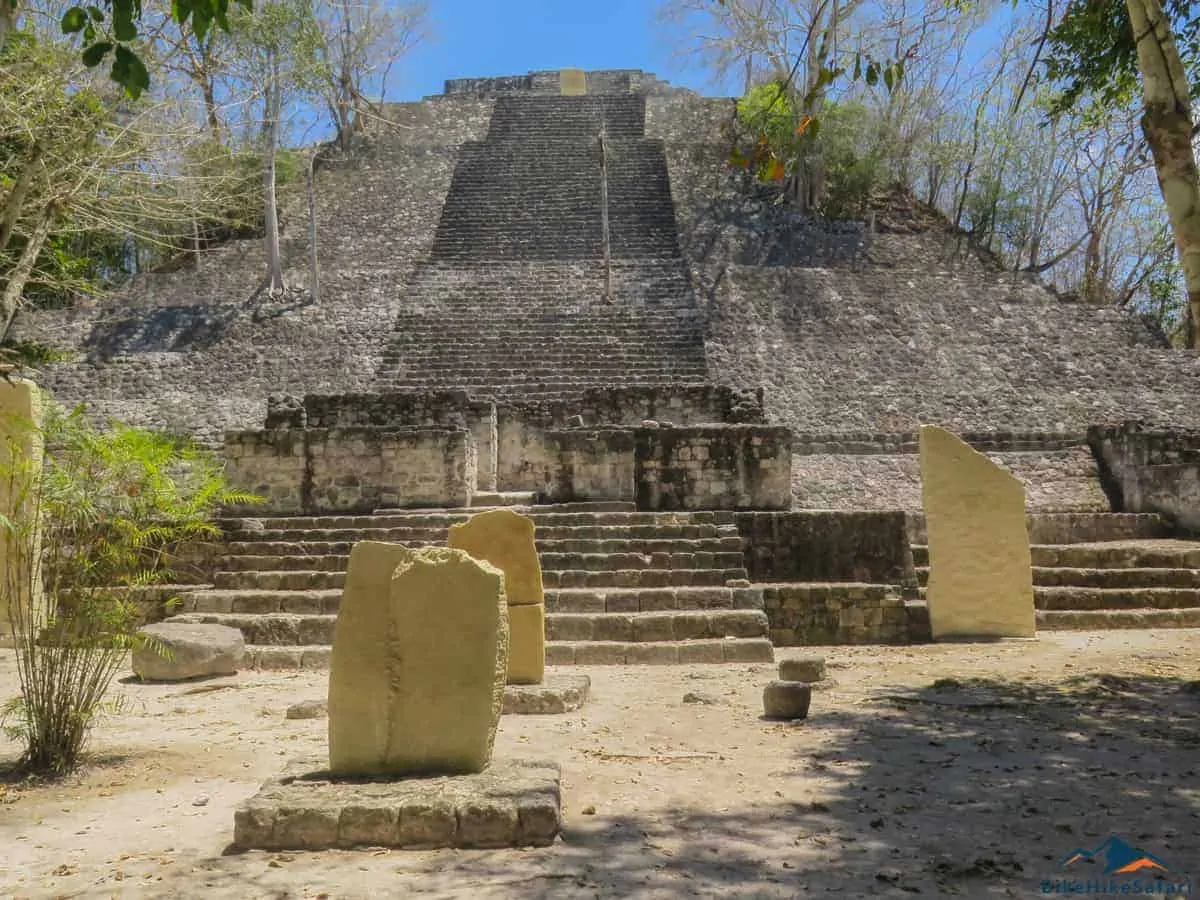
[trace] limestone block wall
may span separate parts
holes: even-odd
[[[467,428],[473,438],[477,462],[477,489],[496,490],[496,406],[489,400],[475,400],[462,391],[444,391],[380,394],[308,395],[303,401],[308,428]]]
[[[791,506],[791,434],[786,428],[748,425],[732,426],[700,426],[637,429],[637,504],[640,509],[785,509]]]
[[[916,584],[905,513],[898,511],[862,511],[858,512],[794,510],[775,512],[739,512],[734,519],[745,542],[745,565],[751,580],[758,582],[855,582],[890,585]]]
[[[647,421],[659,421],[679,425],[722,423],[763,423],[762,396],[756,393],[745,393],[710,385],[663,385],[639,387],[619,387],[586,390],[578,399],[537,402],[502,402],[496,405],[497,486],[500,491],[541,490],[546,481],[544,474],[558,456],[561,439],[556,438],[553,446],[547,443],[549,431],[579,426],[589,427],[638,426]]]
[[[475,488],[477,459],[473,437],[464,429],[416,428],[399,429],[345,428],[337,429],[280,429],[271,431],[231,432],[226,435],[227,476],[232,484],[266,498],[266,503],[247,507],[240,511],[273,514],[367,513],[383,507],[467,507]]]
[[[786,508],[791,503],[787,476],[790,469],[789,435],[785,430],[764,425],[705,426],[550,430],[545,433],[545,456],[537,463],[542,485],[537,492],[548,501],[607,500],[634,501],[643,510],[761,509]]]
[[[1127,423],[1119,426],[1099,427],[1089,431],[1089,440],[1105,467],[1106,482],[1118,511],[1136,513],[1159,513],[1183,533],[1200,535],[1200,430],[1175,431],[1147,428],[1136,423]]]
[[[576,500],[631,501],[636,499],[638,468],[635,433],[632,429],[595,429],[545,430],[542,445],[544,455],[535,463],[541,470],[542,486],[538,492],[547,502],[568,502]]]
[[[772,643],[777,646],[859,644],[901,644],[910,641],[908,616],[903,599],[884,585],[872,584],[795,584],[764,587],[762,591]]]

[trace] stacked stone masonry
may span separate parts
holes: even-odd
[[[445,95],[386,107],[350,156],[322,153],[316,182],[321,302],[309,292],[306,205],[303,195],[284,189],[282,221],[288,293],[274,298],[262,292],[263,254],[259,240],[230,241],[175,269],[137,277],[111,302],[20,313],[14,336],[77,352],[73,361],[49,366],[40,379],[67,403],[87,401],[94,415],[188,432],[221,449],[279,511],[342,511],[438,504],[463,506],[479,492],[526,492],[551,500],[632,503],[660,508],[744,507],[748,577],[783,585],[837,584],[885,586],[880,606],[839,587],[846,608],[893,610],[897,591],[906,597],[911,633],[921,567],[903,559],[922,552],[917,517],[909,516],[910,542],[895,543],[898,519],[871,511],[921,509],[914,429],[927,422],[953,429],[1023,481],[1039,547],[1093,539],[1123,542],[1192,532],[1200,474],[1189,429],[1199,428],[1200,353],[1168,350],[1155,330],[1122,312],[1063,301],[1024,276],[1002,272],[935,213],[900,192],[876,198],[862,222],[822,222],[788,210],[727,165],[733,101],[699,97],[637,71],[586,72],[587,95],[563,97],[562,72],[447,81]],[[1143,584],[1158,595],[1097,595],[1090,575],[1067,573],[1039,586],[1039,622],[1082,622],[1111,600],[1112,621],[1187,620],[1200,601],[1182,585]],[[753,452],[732,455],[733,491],[708,476],[693,433],[719,425],[793,432],[767,464],[769,499],[749,488]],[[563,568],[567,589],[707,590],[615,563],[614,574]],[[891,640],[874,611],[861,620],[772,623],[795,640],[857,628]],[[336,573],[335,555],[315,558],[299,603],[324,608]],[[682,655],[680,649],[615,648],[559,651],[562,661]],[[263,583],[302,582],[282,574],[294,549],[268,553]],[[670,471],[647,477],[672,441]],[[790,488],[776,467],[784,449],[791,455]],[[789,520],[791,506],[829,519]],[[1186,545],[1168,568],[1186,569]]]

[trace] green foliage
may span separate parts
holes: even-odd
[[[96,67],[111,56],[110,77],[124,88],[131,99],[136,99],[150,86],[150,75],[138,52],[139,25],[143,12],[142,0],[97,0],[102,5],[75,6],[68,9],[61,19],[61,29],[66,34],[79,34],[82,39],[82,61],[89,67]],[[229,0],[171,0],[171,17],[182,26],[190,21],[192,30],[201,41],[214,23],[224,30],[229,31],[228,15],[230,8]],[[250,9],[251,0],[235,0],[240,5]]]
[[[822,110],[820,117],[823,126],[813,140],[813,153],[824,163],[826,188],[817,211],[829,219],[854,219],[864,216],[871,196],[884,178],[884,161],[871,140],[872,118],[870,110],[858,103],[839,103],[827,102]]]
[[[870,196],[883,177],[881,157],[869,140],[871,113],[863,104],[825,102],[818,116],[799,116],[782,83],[772,82],[752,89],[738,103],[738,120],[747,131],[746,145],[735,149],[730,164],[752,171],[762,181],[781,181],[795,173],[805,160],[820,159],[825,171],[825,191],[817,212],[829,218],[853,218],[863,214]]]
[[[0,343],[0,363],[26,368],[34,368],[57,362],[67,361],[74,358],[75,352],[61,350],[32,341],[20,340],[9,338]]]
[[[254,502],[255,498],[227,487],[220,462],[206,452],[178,439],[116,423],[103,432],[89,425],[82,407],[67,413],[51,406],[42,429],[10,422],[7,462],[2,473],[14,513],[0,522],[9,567],[4,592],[13,623],[21,696],[6,707],[10,733],[25,741],[24,765],[32,772],[58,775],[77,767],[90,727],[104,708],[104,699],[113,678],[124,664],[126,652],[138,645],[141,611],[127,589],[167,579],[168,552],[179,542],[219,534],[210,514],[222,504]],[[47,448],[42,454],[23,451],[30,443]]]
[[[1133,101],[1138,91],[1139,72],[1136,45],[1125,0],[1072,0],[1060,22],[1050,33],[1045,75],[1052,81],[1062,85],[1062,92],[1052,104],[1051,112],[1057,114],[1072,108],[1082,96],[1093,96],[1105,107],[1126,107]],[[1173,27],[1181,57],[1191,69],[1193,90],[1200,90],[1200,4],[1194,0],[1166,0],[1164,7]]]

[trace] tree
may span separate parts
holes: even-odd
[[[258,96],[262,109],[260,144],[263,164],[262,173],[268,290],[273,296],[285,291],[276,194],[277,168],[281,122],[285,105],[285,94],[298,93],[311,95],[316,78],[315,60],[321,37],[310,0],[279,0],[262,4],[256,10],[243,12],[234,17],[231,31],[244,83],[260,86]]]
[[[239,189],[236,172],[209,164],[214,151],[196,140],[190,121],[178,118],[170,101],[129,103],[108,80],[92,77],[69,49],[26,30],[15,33],[0,56],[0,338],[4,337],[18,308],[35,295],[68,296],[78,290],[100,291],[112,275],[121,249],[130,241],[168,251],[199,222],[225,218]]]
[[[364,120],[369,114],[369,95],[384,96],[390,71],[396,61],[422,40],[428,28],[429,6],[424,2],[369,0],[318,0],[315,10],[316,30],[315,58],[311,63],[314,76],[313,85],[327,107],[340,149],[348,151],[351,138],[361,130]]]
[[[1068,107],[1085,94],[1095,95],[1110,104],[1130,95],[1136,79],[1140,80],[1142,99],[1141,129],[1154,161],[1157,178],[1172,227],[1188,299],[1187,347],[1200,347],[1200,177],[1193,144],[1196,129],[1191,106],[1192,88],[1180,49],[1179,34],[1194,66],[1200,63],[1200,19],[1191,0],[1174,0],[1166,10],[1159,0],[1073,0],[1063,19],[1050,34],[1052,53],[1048,61],[1048,75],[1067,84],[1061,107]]]

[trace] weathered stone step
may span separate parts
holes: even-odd
[[[1143,513],[1082,512],[1047,513],[1027,513],[1026,521],[1031,543],[1038,545],[1064,545],[1086,543],[1164,539],[1167,535],[1167,527],[1159,515]],[[909,517],[909,533],[915,550],[926,543],[926,531],[923,513],[911,513]]]
[[[1037,615],[1037,627],[1041,630],[1089,630],[1175,628],[1200,628],[1200,607],[1170,609],[1076,610],[1038,610]]]
[[[244,590],[299,591],[334,589],[343,589],[345,580],[345,569],[339,571],[267,570],[217,571],[213,577],[213,585],[217,590]]]
[[[1171,569],[1200,568],[1200,542],[1192,541],[1157,539],[1139,539],[1133,540],[1055,544],[1035,544],[1030,547],[1034,567],[1091,569],[1108,568],[1167,568]],[[928,545],[914,544],[912,548],[914,563],[918,568],[929,567]]]
[[[1038,609],[1067,611],[1092,610],[1169,609],[1200,607],[1200,590],[1184,588],[1143,587],[1137,588],[1035,587],[1035,604]]]
[[[228,545],[230,553],[221,563],[223,569],[242,571],[292,570],[317,571],[345,571],[353,541],[292,543],[284,542],[234,542]],[[558,539],[536,540],[539,554],[734,554],[741,556],[742,540],[739,536],[695,539],[609,539]],[[405,541],[407,546],[441,546],[445,544],[444,533],[441,540]],[[741,560],[728,556],[728,561],[740,564]]]
[[[349,555],[345,552],[320,555],[303,554],[289,555],[263,555],[247,554],[231,555],[223,558],[220,563],[224,573],[239,572],[299,571],[308,572],[335,572],[344,573],[348,567]]]
[[[773,645],[767,638],[727,638],[723,639],[674,642],[548,642],[546,646],[546,660],[548,665],[653,665],[724,663],[758,663],[774,661]]]
[[[291,646],[296,645],[332,645],[336,614],[286,614],[186,613],[171,618],[166,621],[194,624],[217,624],[240,629],[247,645]]]
[[[681,610],[736,609],[758,610],[763,608],[762,590],[754,588],[703,587],[672,587],[668,588],[600,589],[550,589],[545,592],[546,613],[630,613]]]
[[[574,553],[541,551],[539,547],[539,557],[543,570],[564,572],[572,570],[595,571],[609,571],[625,569],[650,569],[671,570],[680,569],[741,568],[745,565],[742,550],[715,552],[666,552],[644,553],[616,552],[586,552]]]
[[[1075,568],[1034,566],[1033,571],[1033,581],[1036,586],[1057,587],[1077,587],[1110,589],[1133,588],[1189,588],[1200,591],[1200,569],[1144,567],[1130,568]]]
[[[347,544],[362,540],[370,540],[406,543],[417,541],[445,543],[448,528],[413,526],[386,528],[357,527],[349,528],[267,529],[253,534],[253,541],[240,540],[233,542],[232,547],[259,546],[265,543],[310,546],[321,544]],[[535,540],[640,538],[638,539],[699,539],[737,536],[736,526],[703,524],[669,525],[592,525],[538,526],[535,535]],[[235,536],[242,538],[250,537],[250,533],[242,532]]]
[[[1129,588],[1174,587],[1200,589],[1200,569],[1144,567],[1134,568],[1090,568],[1034,566],[1031,571],[1034,586],[1057,587]],[[916,568],[917,582],[922,587],[927,587],[930,569],[926,566]]]
[[[663,643],[657,642],[548,642],[546,646],[547,664],[553,665],[719,664],[724,663],[769,663],[774,661],[773,648],[769,640],[759,638],[721,639]],[[328,669],[332,647],[321,645],[250,645],[246,647],[245,665],[249,668],[268,670]]]
[[[449,509],[420,509],[369,515],[337,516],[298,516],[231,518],[222,521],[228,532],[262,531],[318,531],[375,528],[386,529],[407,527],[424,528],[445,528],[468,519],[480,510],[466,508]],[[629,510],[611,511],[569,510],[558,512],[535,508],[521,512],[531,518],[539,528],[586,527],[628,527],[637,526],[734,525],[734,513],[723,511],[662,512]]]
[[[248,645],[245,649],[244,666],[249,669],[266,670],[293,670],[308,669],[315,670],[328,669],[330,665],[332,647],[327,645],[283,646],[264,646]]]
[[[682,611],[670,611],[616,614],[612,613],[548,613],[546,617],[546,640],[551,641],[574,641],[661,642],[724,638],[754,638],[767,636],[768,623],[765,613],[758,610],[728,610]]]
[[[339,589],[297,591],[260,589],[210,590],[182,593],[177,611],[181,614],[271,614],[280,613],[292,615],[327,614],[337,613],[343,592]]]
[[[675,586],[724,586],[728,581],[746,579],[747,573],[744,568],[731,569],[686,569],[666,570],[648,569],[600,571],[543,571],[543,580],[545,588],[636,587],[649,588]]]
[[[1200,542],[1188,541],[1147,541],[1033,546],[1031,550],[1034,565],[1039,567],[1104,568],[1133,568],[1200,569]]]

